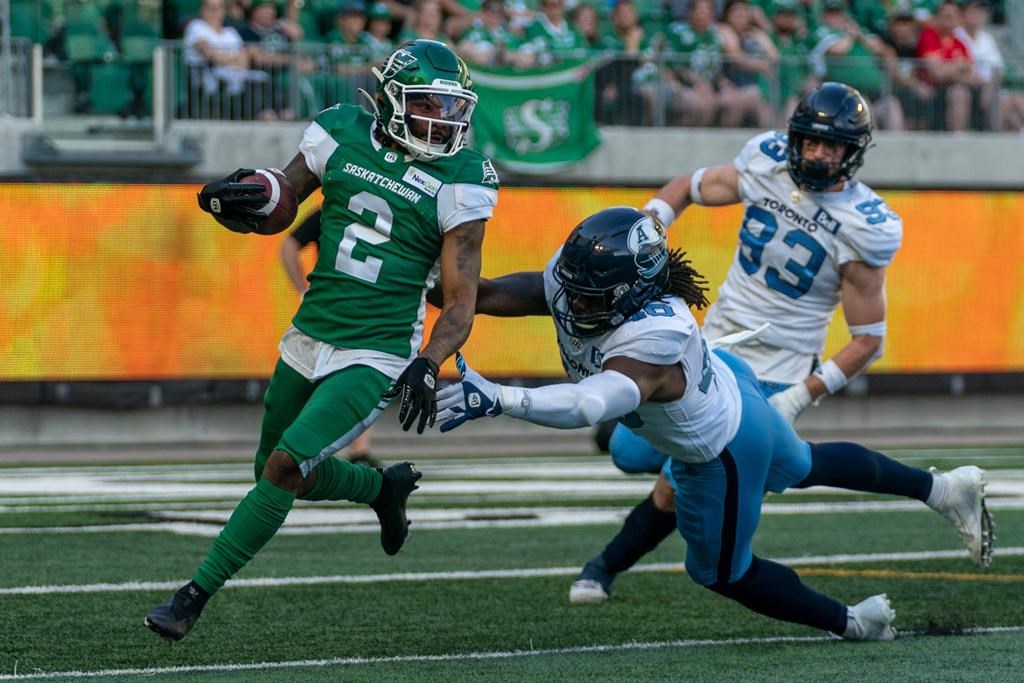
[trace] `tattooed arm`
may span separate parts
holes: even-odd
[[[301,204],[321,184],[319,179],[310,171],[304,157],[301,153],[295,156],[288,164],[283,171],[296,193],[298,201]]]
[[[439,366],[466,342],[472,326],[481,264],[481,246],[484,234],[485,220],[476,220],[464,223],[445,233],[440,258],[440,287],[444,303],[439,318],[434,326],[428,344],[419,355],[428,358]]]
[[[550,312],[547,306],[544,290],[543,273],[539,271],[513,273],[492,279],[480,278],[478,288],[476,302],[476,313],[501,317],[518,317],[534,315],[550,316]],[[436,287],[428,292],[428,302],[440,309],[443,305],[444,299],[440,287]]]

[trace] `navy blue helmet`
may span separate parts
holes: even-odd
[[[788,134],[788,172],[796,184],[810,191],[821,192],[844,178],[851,178],[864,161],[864,154],[870,142],[873,129],[872,117],[866,99],[855,89],[842,83],[826,82],[804,95],[798,103],[789,121]],[[846,143],[846,151],[838,170],[823,162],[802,159],[803,138],[809,136]]]
[[[554,270],[554,276],[560,287],[555,296],[553,308],[556,321],[565,332],[576,337],[591,337],[601,334],[625,321],[650,301],[660,297],[667,291],[669,280],[669,257],[665,229],[658,220],[631,207],[613,207],[591,215],[574,228],[567,239]]]

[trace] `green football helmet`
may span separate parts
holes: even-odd
[[[404,44],[392,53],[380,68],[372,71],[378,81],[373,103],[377,120],[385,133],[404,147],[416,159],[426,161],[454,155],[463,148],[477,97],[473,92],[469,70],[464,61],[442,42],[418,39]]]

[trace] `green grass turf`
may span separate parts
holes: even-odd
[[[383,557],[374,533],[276,536],[239,577],[388,573],[581,565],[602,548],[618,529],[612,526],[556,527],[501,529],[416,530],[414,520],[412,537],[406,549],[395,558]],[[190,576],[210,546],[213,539],[156,532],[121,532],[117,533],[0,535],[0,557],[5,558],[1,586],[155,580],[174,580]],[[961,548],[952,528],[938,516],[927,511],[898,513],[888,512],[763,516],[753,550],[763,557],[795,557],[817,554],[918,551]],[[1019,544],[1024,537],[1024,511],[1006,510],[997,515],[997,534],[1003,545]],[[685,547],[682,539],[672,534],[645,562],[682,562]],[[53,562],[54,557],[73,557],[75,562]]]
[[[694,584],[680,573],[629,573],[617,580],[614,601],[602,606],[570,606],[565,596],[572,576],[225,589],[214,600],[187,640],[169,647],[141,626],[142,615],[167,596],[165,591],[0,596],[0,673],[150,667],[356,657],[381,657],[558,648],[691,639],[819,635],[811,629],[765,619]],[[543,655],[496,660],[381,662],[315,668],[166,675],[155,680],[463,681],[778,680],[1019,680],[1024,663],[1024,632],[977,636],[913,637],[890,644],[816,642],[753,644]],[[580,566],[618,530],[615,526],[483,529],[416,530],[408,546],[397,558],[384,557],[373,534],[283,535],[273,539],[239,578]],[[883,590],[893,597],[900,629],[957,632],[965,627],[1024,626],[1024,582],[999,580],[999,576],[1024,577],[1024,557],[997,557],[993,568],[980,571],[963,558],[907,562],[877,562],[806,568],[806,582],[814,588],[850,603]],[[201,560],[213,539],[154,532],[0,535],[0,586],[184,580]],[[918,512],[880,512],[763,516],[754,551],[765,557],[951,549],[961,548],[950,526],[924,508]],[[47,526],[135,522],[148,517],[129,512],[0,513],[3,526],[31,526],[33,518]],[[996,512],[999,546],[1023,545],[1024,511],[1002,510]],[[680,562],[685,548],[675,535],[642,562]],[[772,496],[769,501],[801,502],[802,496]],[[946,572],[962,576],[926,578],[920,572]],[[115,676],[107,680],[154,680],[151,676]],[[885,570],[896,575],[875,576],[863,570]],[[822,573],[845,569],[846,575]]]

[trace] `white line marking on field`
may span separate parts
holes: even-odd
[[[265,577],[233,579],[225,583],[225,588],[258,588],[306,585],[357,584],[426,581],[457,581],[487,579],[516,579],[558,576],[576,576],[580,570],[579,566],[513,569],[452,571],[446,572],[421,572],[357,575],[333,575],[294,577]],[[965,557],[966,550],[940,550],[934,551],[828,555],[779,558],[769,558],[778,563],[796,566],[863,563],[886,561],[917,561],[935,559],[949,559]],[[110,592],[172,590],[180,587],[182,581],[168,581],[154,582],[132,581],[134,582],[27,586],[0,588],[0,595],[36,595],[98,593]],[[684,572],[682,563],[650,563],[633,566],[629,572]],[[1024,547],[998,548],[995,552],[996,557],[1024,556]]]
[[[414,509],[410,514],[418,529],[434,529],[530,528],[545,527],[608,525],[620,524],[631,508],[609,507],[520,507],[483,508],[434,508]],[[150,514],[161,522],[100,525],[34,527],[0,527],[0,535],[33,535],[144,532],[164,532],[205,537],[217,536],[233,510],[233,506],[216,509],[184,509],[156,511]],[[378,533],[379,523],[371,509],[361,506],[337,508],[301,507],[291,511],[279,533],[287,535],[308,535],[330,533]],[[766,503],[762,508],[763,515],[785,515],[906,511],[911,512],[926,512],[930,509],[916,501],[851,501],[847,502],[781,503]],[[994,510],[1024,510],[1024,499],[992,499],[988,506]]]
[[[675,648],[721,647],[783,643],[824,643],[835,639],[827,636],[770,636],[753,638],[707,639],[623,643],[559,648],[424,655],[405,655],[386,657],[359,657],[200,665],[169,667],[134,668],[87,671],[36,672],[28,674],[0,674],[0,681],[17,680],[38,680],[58,678],[74,678],[148,676],[169,674],[268,670],[404,663],[510,659],[526,657],[636,651]],[[965,630],[965,634],[973,635],[1021,632],[1024,627],[1011,626],[1007,627],[984,627]],[[900,637],[917,636],[922,634],[901,632]]]

